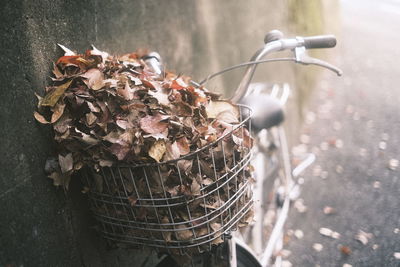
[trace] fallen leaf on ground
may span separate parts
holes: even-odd
[[[356,240],[360,242],[364,245],[366,245],[373,236],[372,233],[368,233],[361,230],[360,229],[358,233],[355,237]]]

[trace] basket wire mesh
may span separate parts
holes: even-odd
[[[229,131],[215,141],[192,153],[178,159],[159,163],[151,163],[136,165],[120,165],[113,167],[102,167],[98,170],[86,169],[83,173],[84,181],[89,189],[89,199],[92,212],[101,226],[101,232],[106,239],[119,243],[140,246],[147,246],[164,250],[176,254],[193,254],[211,250],[212,246],[221,243],[224,233],[234,230],[248,221],[252,210],[251,174],[249,168],[249,164],[251,156],[251,146],[245,143],[245,139],[251,129],[250,118],[250,109],[245,106],[239,105],[240,121]],[[233,138],[237,141],[234,146],[228,146],[226,142],[233,142]],[[243,138],[238,141],[238,136]]]

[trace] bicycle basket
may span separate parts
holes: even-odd
[[[251,145],[249,143],[251,139],[245,126],[250,124],[250,109],[245,106],[239,106],[240,112],[240,123],[235,125],[231,130],[213,142],[192,153],[178,159],[166,162],[136,165],[121,165],[113,167],[104,167],[97,171],[91,169],[84,172],[85,181],[89,189],[88,193],[92,212],[101,226],[101,232],[106,239],[116,242],[139,246],[148,246],[160,249],[165,249],[171,253],[189,254],[200,253],[210,249],[214,245],[222,242],[223,234],[245,224],[251,219],[252,195],[250,188],[251,178],[249,167]],[[228,146],[227,142],[232,142],[233,146]]]

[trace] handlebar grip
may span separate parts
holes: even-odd
[[[303,38],[304,42],[304,47],[308,49],[323,48],[331,48],[336,46],[336,37],[333,35],[321,35],[319,36],[305,37]]]

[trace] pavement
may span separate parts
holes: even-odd
[[[329,73],[324,74],[324,78],[318,84],[305,117],[303,133],[300,137],[298,149],[313,151],[317,156],[317,161],[303,176],[302,194],[291,211],[286,231],[285,261],[284,266],[400,266],[400,165],[400,118],[399,114],[400,92],[399,48],[400,38],[400,1],[388,0],[342,0],[341,7],[338,44],[333,62],[345,71],[343,77],[339,78]]]

